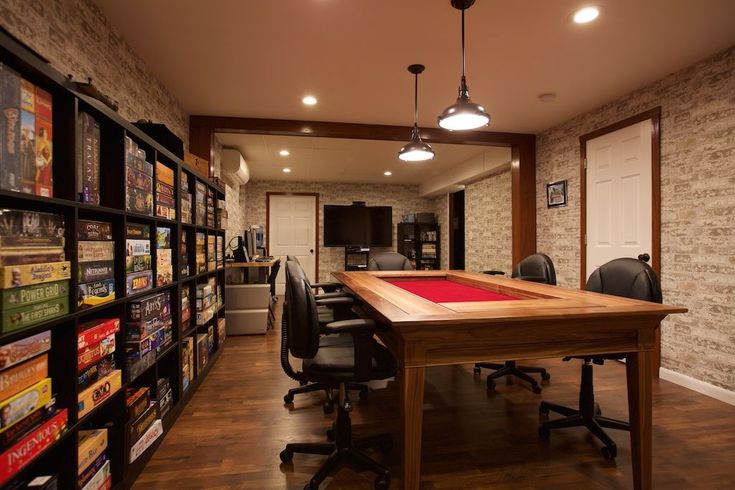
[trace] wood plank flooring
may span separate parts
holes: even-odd
[[[523,363],[547,366],[552,376],[541,395],[535,395],[524,385],[499,382],[495,392],[487,392],[484,379],[473,375],[471,366],[429,368],[426,372],[422,465],[422,489],[632,489],[629,434],[625,432],[609,431],[619,447],[616,462],[605,461],[598,453],[599,445],[583,428],[554,431],[548,444],[538,439],[538,405],[541,399],[574,406],[577,401],[581,361],[546,360]],[[335,415],[325,416],[322,411],[323,393],[298,395],[292,408],[283,405],[282,398],[288,388],[296,386],[281,370],[279,362],[280,331],[261,336],[228,337],[224,352],[137,481],[134,489],[301,489],[324,459],[320,456],[296,455],[291,464],[281,464],[278,455],[286,442],[321,441]],[[654,488],[672,490],[693,488],[712,489],[735,488],[735,407],[664,381],[653,381]],[[372,383],[369,400],[362,402],[355,397],[352,416],[356,436],[393,431],[398,446],[399,409],[394,381]],[[595,367],[596,394],[606,416],[627,419],[625,367],[617,362]],[[372,473],[357,473],[347,467],[338,471],[321,486],[326,489],[373,489]],[[373,456],[388,463],[394,477],[391,488],[399,488],[400,454],[396,450],[384,459],[377,453]]]

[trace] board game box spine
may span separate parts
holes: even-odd
[[[0,251],[0,266],[23,265],[48,262],[58,262],[66,260],[64,249],[59,247],[39,248],[21,247],[15,248],[5,248]]]
[[[164,164],[160,162],[156,162],[156,174],[157,180],[163,183],[172,187],[174,186],[174,170]]]
[[[79,220],[77,227],[77,240],[94,241],[108,241],[113,239],[111,223],[107,222],[94,221],[90,220]]]
[[[126,277],[126,290],[128,295],[147,290],[152,289],[152,271],[148,270],[143,272],[128,274]]]
[[[27,361],[12,368],[0,372],[0,401],[8,398],[14,394],[19,392],[47,377],[48,373],[48,354],[43,354]]]
[[[26,360],[50,350],[51,346],[51,331],[48,330],[38,333],[32,336],[21,339],[6,345],[0,346],[0,369],[6,369],[19,364]]]
[[[39,87],[35,87],[36,103],[36,149],[35,147],[36,166],[34,178],[35,183],[34,190],[34,194],[46,197],[53,197],[53,174],[52,170],[53,166],[53,124],[52,120],[53,104],[51,94],[45,91]]]
[[[174,196],[174,186],[166,184],[162,182],[158,181],[155,186],[155,189],[158,194],[166,196],[173,198]]]
[[[0,267],[0,288],[11,288],[57,281],[71,278],[71,265],[69,261],[36,264],[30,264],[14,266],[8,266]]]
[[[80,418],[91,412],[95,408],[99,406],[121,388],[122,383],[120,370],[114,370],[106,376],[78,394],[78,417]]]
[[[52,397],[50,401],[44,406],[33,410],[24,417],[0,434],[0,448],[6,448],[14,443],[21,438],[28,432],[38,427],[55,413],[55,398]]]
[[[77,480],[77,488],[83,488],[94,476],[104,465],[108,460],[106,452],[103,452],[84,470],[78,475]]]
[[[81,487],[81,490],[106,490],[111,487],[110,461],[108,459],[103,465],[90,479],[88,483],[83,487]]]
[[[47,248],[64,246],[64,238],[59,236],[50,236],[46,237],[38,236],[23,236],[19,235],[15,236],[8,236],[0,235],[0,246],[2,249],[23,247],[43,247]]]
[[[131,463],[138,459],[163,433],[163,427],[160,419],[156,419],[153,423],[138,441],[130,447],[129,462]]]
[[[165,338],[165,328],[160,328],[149,335],[138,340],[130,340],[126,341],[126,356],[128,360],[132,362],[140,360],[143,356],[164,344]]]
[[[176,202],[174,197],[166,192],[163,193],[159,192],[156,196],[157,203],[163,206],[173,209],[175,208]],[[165,188],[164,184],[160,184],[161,187]]]
[[[129,435],[130,443],[131,445],[138,441],[155,420],[160,419],[160,413],[158,403],[152,401],[143,413],[137,419],[130,423]]]
[[[100,171],[99,167],[100,161],[100,124],[91,115],[85,112],[80,112],[77,121],[77,145],[76,158],[77,176],[76,180],[78,197],[80,202],[96,205],[100,205],[100,188],[99,181]]]
[[[109,374],[115,369],[115,365],[114,354],[110,354],[88,367],[78,374],[78,389],[82,390]]]
[[[197,363],[197,372],[201,373],[204,367],[208,361],[208,351],[207,334],[202,333],[196,335]]]
[[[77,474],[81,474],[84,470],[106,450],[108,443],[108,431],[105,427],[100,429],[86,430],[80,430],[78,433],[79,442],[78,443],[78,467]]]
[[[150,226],[141,224],[131,223],[126,223],[126,238],[133,239],[150,239]]]
[[[128,420],[131,421],[138,419],[149,406],[151,401],[148,387],[137,388],[128,389],[126,396],[126,404],[128,416]]]
[[[109,261],[80,262],[78,266],[78,279],[80,283],[85,283],[114,278],[114,261]]]
[[[78,341],[77,346],[78,351],[98,343],[103,339],[119,331],[120,329],[120,318],[108,319],[96,320],[80,325],[77,337]]]
[[[89,346],[77,352],[77,371],[80,372],[95,363],[99,362],[102,358],[114,353],[116,345],[114,333],[101,340],[99,343]]]
[[[135,379],[146,370],[151,367],[154,363],[156,359],[156,351],[152,351],[147,354],[143,356],[140,360],[136,361],[127,361],[127,381],[130,382]]]
[[[126,254],[129,256],[143,256],[151,254],[151,245],[149,239],[126,239]]]
[[[20,191],[20,121],[21,117],[20,102],[20,89],[21,79],[19,74],[4,63],[0,63],[0,143],[2,147],[0,153],[0,187],[7,190]]]
[[[176,215],[175,208],[170,207],[159,204],[156,204],[156,216],[166,219],[171,220],[176,220]]]
[[[34,194],[35,180],[35,141],[36,137],[35,133],[36,129],[35,102],[35,90],[33,84],[27,80],[21,78],[21,123],[20,158],[21,192],[30,194]]]
[[[104,280],[78,285],[78,307],[81,309],[89,308],[106,303],[115,299],[115,282],[113,278]]]
[[[3,415],[0,428],[0,432],[3,432],[27,415],[30,411],[35,410],[46,405],[51,400],[51,378],[46,378],[34,384],[10,397],[0,402],[0,411]]]
[[[29,327],[65,315],[69,313],[69,298],[66,296],[17,308],[5,310],[1,310],[2,318],[2,325],[0,328],[1,333],[6,333]]]
[[[137,255],[133,256],[126,256],[126,274],[148,271],[151,270],[152,264],[152,259],[151,255]]]
[[[165,418],[171,408],[173,401],[173,390],[169,389],[169,390],[165,392],[163,396],[162,395],[158,401],[160,415],[161,419]]]
[[[5,451],[0,456],[0,485],[5,483],[35,458],[44,450],[56,441],[65,430],[67,425],[68,414],[66,409],[61,409],[50,419],[34,431],[28,434]]]
[[[125,327],[126,341],[137,341],[150,335],[156,331],[168,325],[172,325],[172,318],[170,314],[167,314],[144,321],[126,323]]]
[[[115,243],[111,241],[78,241],[78,258],[79,262],[104,261],[109,261],[114,260],[114,247]]]
[[[24,242],[23,239],[49,239],[54,238],[62,240],[64,229],[64,219],[62,215],[50,213],[15,209],[0,209],[0,236],[7,239],[14,238],[19,242],[13,246],[12,241],[6,240],[1,243],[2,247],[17,246],[63,246],[63,241],[59,243],[50,242],[44,243]]]
[[[138,299],[129,301],[128,321],[133,322],[143,321],[144,322],[155,318],[162,315],[170,314],[170,291],[166,291]]]
[[[69,295],[69,280],[53,282],[8,289],[0,290],[2,310],[20,307]]]

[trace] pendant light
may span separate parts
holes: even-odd
[[[476,0],[451,0],[451,5],[455,8],[461,11],[462,65],[462,73],[458,97],[454,104],[446,108],[438,118],[438,125],[444,129],[453,130],[468,130],[477,128],[488,125],[490,121],[490,117],[482,106],[471,101],[468,90],[465,77],[465,27],[464,16],[465,10],[472,6]]]
[[[416,162],[429,160],[434,157],[434,152],[430,145],[421,140],[417,123],[418,117],[418,75],[424,71],[425,66],[420,64],[413,64],[408,67],[408,71],[415,76],[415,95],[414,100],[415,104],[414,123],[410,142],[403,146],[400,150],[398,155],[399,159],[409,162]]]

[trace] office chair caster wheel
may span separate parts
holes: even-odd
[[[542,372],[541,375],[542,380],[546,381],[550,380],[551,376],[548,372]]]
[[[605,459],[609,460],[613,460],[616,458],[617,454],[617,449],[615,445],[611,445],[609,446],[603,446],[600,450],[601,454]]]
[[[386,455],[390,453],[391,452],[393,448],[393,444],[392,440],[387,440],[385,441],[380,443],[379,446],[379,450],[380,450],[382,454]]]
[[[293,456],[293,452],[287,449],[282,450],[279,455],[281,461],[284,463],[290,463],[292,460]]]
[[[543,425],[539,427],[538,431],[540,439],[546,442],[550,441],[550,429]]]
[[[283,397],[284,404],[292,404],[294,399],[293,395],[292,394],[288,394]]]
[[[473,374],[476,375],[480,375],[481,373],[481,368],[479,367],[474,367],[473,370]]]
[[[495,381],[489,377],[488,376],[486,384],[488,390],[494,390],[496,385]]]
[[[540,394],[542,392],[542,388],[536,384],[535,384],[531,386],[532,392],[536,394]]]
[[[390,476],[386,474],[387,475],[380,475],[376,477],[374,484],[374,488],[377,490],[384,490],[389,488],[390,486]]]
[[[366,389],[358,391],[360,392],[358,396],[360,401],[366,401],[368,398],[368,390]]]
[[[323,410],[324,414],[329,414],[333,413],[334,409],[334,403],[332,402],[325,402],[323,406]]]

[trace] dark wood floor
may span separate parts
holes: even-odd
[[[548,444],[538,440],[538,402],[542,399],[570,405],[576,404],[579,379],[579,360],[566,363],[553,359],[527,363],[547,366],[553,376],[541,395],[534,395],[523,384],[507,385],[501,382],[495,392],[486,392],[484,378],[473,376],[471,365],[427,369],[422,462],[422,489],[632,489],[629,433],[610,431],[618,446],[617,462],[606,461],[598,454],[599,444],[581,428],[554,432]],[[220,358],[136,483],[135,489],[301,489],[322,462],[322,456],[295,455],[293,463],[281,465],[278,455],[286,442],[322,441],[333,417],[322,414],[322,394],[298,395],[293,407],[284,407],[281,396],[295,384],[282,373],[279,363],[279,331],[271,331],[265,336],[230,337]],[[723,489],[735,488],[735,408],[665,381],[654,381],[654,488],[669,490],[691,488]],[[399,410],[394,382],[373,383],[368,402],[355,401],[353,415],[356,435],[397,431]],[[596,393],[606,416],[627,419],[624,365],[611,363],[595,368]],[[321,487],[335,489],[372,489],[372,475],[343,468]],[[394,475],[399,475],[399,455],[396,450],[385,459]],[[392,488],[400,488],[398,477],[394,477]]]

